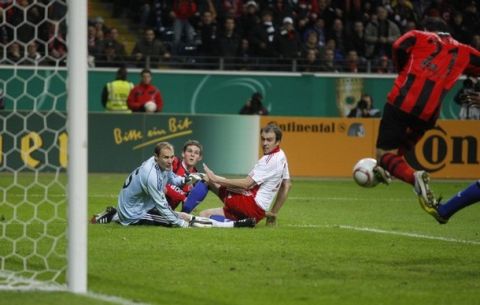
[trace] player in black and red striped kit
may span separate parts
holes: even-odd
[[[389,183],[391,175],[414,186],[423,208],[426,205],[432,207],[437,205],[437,201],[429,187],[429,175],[424,171],[416,171],[408,165],[403,156],[414,147],[426,131],[434,127],[439,116],[442,100],[462,74],[478,75],[480,71],[480,52],[469,46],[458,42],[445,32],[446,27],[442,20],[437,18],[427,18],[424,23],[425,31],[412,30],[400,37],[393,45],[392,58],[397,68],[398,74],[392,89],[388,95],[380,124],[377,142],[377,159],[379,166],[374,170],[382,182]]]
[[[194,185],[185,185],[181,187],[169,184],[166,185],[165,190],[166,198],[171,208],[175,210],[181,202],[182,204],[182,212],[191,213],[192,210],[204,199],[208,192],[208,185],[201,180]],[[197,140],[189,140],[183,145],[182,159],[175,157],[172,167],[172,171],[178,176],[185,176],[188,174],[197,173],[196,164],[202,160],[203,152],[203,147]]]

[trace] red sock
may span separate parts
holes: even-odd
[[[380,165],[386,170],[393,176],[401,180],[410,184],[414,185],[414,169],[409,166],[403,157],[392,153],[385,153],[381,158]]]

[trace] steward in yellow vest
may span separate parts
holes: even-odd
[[[134,86],[133,83],[127,80],[127,69],[124,67],[120,67],[117,72],[116,79],[113,81],[109,82],[104,86],[102,94],[102,103],[106,111],[113,112],[119,112],[128,113],[132,111],[128,108],[127,99],[131,90]]]

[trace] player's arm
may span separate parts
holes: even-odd
[[[288,194],[291,188],[291,180],[289,179],[283,179],[282,182],[278,192],[274,203],[270,211],[266,212],[267,220],[267,225],[275,225],[278,213],[284,204],[287,198],[288,198]]]
[[[159,211],[161,216],[175,227],[188,227],[188,223],[184,220],[176,213],[171,209],[165,197],[165,193],[158,188],[157,177],[153,176],[150,176],[147,183],[147,188],[148,192],[152,198],[155,203],[155,208]]]
[[[399,38],[395,42],[392,47],[392,60],[398,72],[402,70],[405,65],[408,61],[410,48],[415,45],[416,41],[416,37],[414,36],[413,32],[408,32]]]
[[[230,179],[216,175],[212,170],[211,171],[205,163],[204,165],[204,169],[209,181],[211,182],[227,188],[232,188],[243,189],[247,190],[251,188],[256,185],[256,183],[250,176],[246,176],[245,178],[234,179]]]
[[[175,202],[181,202],[185,201],[186,197],[186,193],[177,186],[171,184],[167,184],[165,188],[165,195],[170,199]]]

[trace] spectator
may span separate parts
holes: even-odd
[[[305,31],[304,36],[304,38],[305,42],[312,31],[316,33],[318,46],[319,48],[323,48],[325,46],[327,38],[327,32],[325,28],[325,23],[324,19],[320,18],[316,19],[312,27],[311,27]]]
[[[6,56],[8,65],[9,64],[16,64],[20,62],[23,58],[22,51],[22,49],[19,43],[18,42],[14,42],[8,46],[7,51],[7,56]]]
[[[255,30],[260,22],[260,18],[258,16],[258,6],[256,2],[251,0],[246,3],[245,14],[242,15],[239,20],[239,33],[242,38],[247,38],[253,35],[254,30]]]
[[[319,49],[318,38],[317,33],[313,31],[309,31],[306,40],[302,46],[302,56],[305,57],[309,50],[311,50],[315,52],[317,57],[323,56],[322,55],[322,53],[320,47]]]
[[[106,44],[106,42],[103,30],[97,28],[96,30],[95,45],[93,56],[95,57],[99,57],[100,56],[104,53],[104,49]]]
[[[472,38],[471,43],[470,43],[475,49],[480,50],[480,35],[478,34],[474,34]]]
[[[347,56],[344,62],[344,67],[343,71],[349,73],[359,73],[366,72],[366,69],[365,64],[359,56],[355,50],[350,50],[347,54]]]
[[[237,58],[237,69],[242,70],[248,70],[254,67],[252,50],[251,52],[250,48],[250,44],[248,40],[246,39],[242,39],[240,43],[240,47],[238,51]]]
[[[480,81],[475,77],[468,77],[463,81],[463,85],[461,89],[457,92],[453,100],[461,107],[459,115],[459,118],[463,120],[480,120]]]
[[[156,40],[154,31],[150,28],[146,28],[144,32],[144,36],[142,40],[138,41],[135,45],[132,51],[132,55],[138,67],[144,67],[148,59],[152,66],[156,67],[161,60],[166,60],[170,59],[170,54],[163,43],[157,40]]]
[[[38,4],[30,4],[28,0],[17,0],[15,6],[12,6],[7,10],[5,14],[7,18],[7,23],[15,28],[15,33],[10,32],[10,39],[25,43],[29,42],[36,38],[36,32],[35,28],[44,18],[45,13]],[[14,30],[9,28],[9,32]]]
[[[41,64],[42,59],[43,59],[42,55],[38,52],[38,46],[36,42],[32,41],[27,47],[27,52],[26,57],[19,63],[22,65],[31,65],[35,66]]]
[[[236,25],[234,17],[226,17],[224,24],[224,29],[219,38],[219,55],[226,58],[232,58],[236,56],[239,49],[240,43],[240,38],[236,31]]]
[[[335,61],[335,57],[334,50],[329,48],[324,51],[323,58],[321,58],[321,64],[320,71],[327,72],[338,72],[342,70],[340,68]]]
[[[333,40],[335,41],[336,51],[338,51],[344,58],[344,56],[346,52],[346,46],[347,40],[345,31],[342,20],[340,18],[336,18],[334,21],[332,30],[328,36],[328,40]]]
[[[355,50],[357,53],[361,58],[365,58],[365,43],[364,26],[362,22],[360,21],[355,21],[353,25],[352,33],[350,34],[348,39],[347,42],[348,47],[346,48],[349,50]]]
[[[217,26],[216,22],[213,18],[213,14],[209,11],[205,11],[203,14],[201,23],[198,30],[201,42],[199,48],[199,52],[201,56],[218,56],[218,47]]]
[[[96,29],[93,25],[89,25],[87,31],[87,35],[88,35],[87,39],[88,49],[88,54],[94,56],[96,52]]]
[[[365,118],[380,117],[381,113],[379,109],[373,108],[373,99],[370,95],[366,94],[362,94],[361,98],[357,103],[355,107],[350,111],[347,117],[352,118]]]
[[[268,110],[262,105],[263,96],[261,93],[257,92],[256,91],[240,110],[239,114],[256,115],[268,115]]]
[[[152,83],[152,75],[150,70],[145,69],[140,72],[141,79],[140,83],[131,90],[127,100],[128,106],[133,112],[161,112],[163,109],[163,100],[159,89],[155,87]]]
[[[453,38],[454,38],[460,42],[467,44],[470,43],[472,35],[471,34],[463,22],[463,16],[461,12],[456,12],[453,17],[451,27],[450,25],[451,30],[450,32]]]
[[[392,8],[393,10],[393,19],[401,30],[404,32],[406,28],[407,24],[407,22],[411,20],[416,22],[418,21],[418,17],[415,12],[413,5],[409,0],[397,0],[397,2],[393,4]]]
[[[381,56],[381,57],[375,60],[373,64],[373,72],[380,74],[383,74],[394,73],[394,70],[392,62],[387,56]]]
[[[274,40],[276,32],[275,25],[274,27],[272,12],[266,9],[262,14],[262,23],[258,24],[251,36],[250,39],[251,44],[256,56],[261,57],[272,57],[275,55]]]
[[[191,18],[196,14],[197,10],[197,6],[194,0],[173,0],[173,8],[170,14],[174,22],[174,52],[179,53],[182,47],[189,46],[193,45],[194,41],[195,32],[193,27],[189,20]],[[183,34],[187,40],[182,41]]]
[[[367,58],[373,58],[385,55],[390,57],[392,44],[400,35],[400,31],[397,25],[393,22],[387,19],[388,13],[386,9],[382,6],[377,7],[377,15],[372,15],[371,20],[367,25],[365,29],[366,53]]]
[[[124,57],[120,56],[116,52],[115,44],[111,41],[106,41],[106,43],[103,49],[103,52],[99,54],[96,58],[96,66],[99,67],[120,67],[124,65]]]
[[[279,55],[281,59],[289,60],[295,58],[297,58],[300,54],[301,47],[300,40],[299,36],[295,30],[293,23],[293,19],[290,17],[285,17],[283,21],[283,25],[280,30],[276,39],[275,40],[275,48]]]
[[[304,55],[305,57],[300,60],[299,63],[299,70],[302,72],[317,72],[321,70],[321,63],[317,56],[317,53],[313,50],[307,50],[306,54]]]
[[[115,53],[119,56],[125,58],[127,54],[126,55],[125,45],[121,42],[119,40],[119,33],[117,28],[114,27],[109,30],[107,38],[107,42],[112,42],[115,50]]]
[[[115,112],[131,112],[128,106],[127,101],[130,93],[134,86],[133,83],[127,80],[127,69],[124,67],[120,67],[117,71],[115,80],[107,83],[104,87],[102,93],[102,104],[106,111]]]
[[[283,24],[286,17],[288,17],[292,16],[293,11],[291,7],[287,4],[290,2],[283,0],[275,0],[273,8],[273,21],[275,25],[276,26],[281,27]]]

